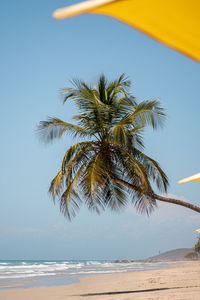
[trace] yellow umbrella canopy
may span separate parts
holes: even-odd
[[[56,10],[53,15],[57,19],[63,19],[87,12],[91,13],[107,15],[116,18],[121,21],[140,30],[154,38],[200,62],[200,0],[168,0],[166,1],[158,0],[90,0],[64,8]]]
[[[183,179],[178,182],[180,184],[181,184],[192,181],[200,181],[200,173],[198,173],[196,174],[191,176]]]
[[[196,232],[200,233],[200,229],[197,229]]]

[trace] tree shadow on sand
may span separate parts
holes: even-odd
[[[109,292],[97,293],[93,293],[83,294],[79,296],[85,297],[94,296],[98,296],[113,295],[126,294],[137,293],[150,292],[159,291],[168,290],[172,288],[156,288],[154,289],[149,289],[141,290],[127,291],[123,291]]]

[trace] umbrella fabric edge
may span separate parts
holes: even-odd
[[[200,181],[200,173],[198,173],[196,174],[191,176],[183,179],[177,182],[180,184],[181,184],[192,181]]]

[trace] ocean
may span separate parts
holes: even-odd
[[[141,271],[159,269],[167,266],[170,263],[164,262],[152,262],[154,263],[140,262],[118,263],[112,261],[86,260],[58,260],[53,261],[47,260],[10,260],[8,261],[0,261],[0,289],[14,289],[19,288],[42,287],[70,284],[71,283],[78,282],[79,277],[101,274]]]

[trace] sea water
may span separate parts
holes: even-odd
[[[100,260],[56,260],[52,261],[48,260],[12,260],[7,261],[0,261],[0,289],[15,288],[44,287],[46,286],[63,285],[77,282],[79,277],[100,274],[115,273],[140,271],[158,269],[168,266],[167,262],[130,262],[122,263],[124,262],[117,263],[112,261]]]

